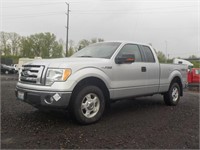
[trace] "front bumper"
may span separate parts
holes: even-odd
[[[16,87],[15,92],[17,99],[30,104],[37,108],[41,107],[56,108],[66,108],[68,107],[72,92],[48,91],[43,91],[27,89],[22,88],[18,87]]]

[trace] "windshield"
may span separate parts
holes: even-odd
[[[86,57],[103,58],[110,58],[121,43],[117,42],[106,42],[104,43],[99,43],[93,44],[84,48],[77,52],[73,55],[71,56],[74,57]]]

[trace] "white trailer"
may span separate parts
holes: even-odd
[[[188,69],[193,67],[193,64],[190,62],[186,60],[182,59],[175,58],[173,61],[173,64],[183,64],[188,66]]]
[[[22,64],[23,66],[24,64],[32,61],[38,59],[43,59],[40,57],[37,57],[33,58],[19,58],[18,65],[17,64],[18,70],[18,71],[22,68]]]

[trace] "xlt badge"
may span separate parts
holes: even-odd
[[[104,69],[112,69],[112,66],[104,66],[106,67],[101,67]]]

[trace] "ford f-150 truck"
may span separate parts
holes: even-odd
[[[142,96],[150,96],[156,94],[162,94],[164,98],[164,102],[168,105],[177,105],[181,96],[183,96],[183,89],[187,83],[187,66],[183,65],[165,64],[160,64],[155,52],[151,46],[144,44],[129,42],[102,42],[88,46],[77,52],[73,56],[66,58],[38,60],[25,64],[22,68],[19,74],[19,81],[16,87],[16,93],[17,99],[28,103],[39,109],[47,108],[50,109],[62,109],[69,110],[75,120],[82,124],[89,124],[98,121],[101,117],[105,109],[106,105],[113,101],[121,99]]]

